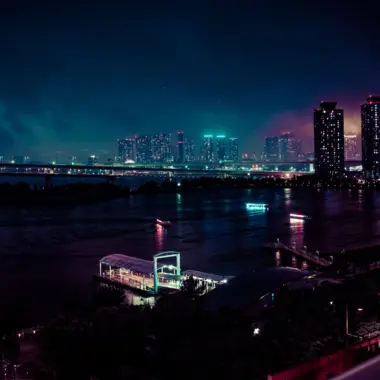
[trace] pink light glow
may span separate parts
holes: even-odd
[[[307,216],[300,214],[290,214],[290,218],[293,219],[291,218],[302,219],[306,219],[307,217]]]

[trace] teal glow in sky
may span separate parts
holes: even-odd
[[[263,136],[290,130],[300,137],[312,135],[312,110],[323,100],[337,100],[345,110],[350,131],[358,131],[360,121],[358,115],[360,103],[370,93],[380,92],[379,53],[376,36],[379,32],[376,8],[336,4],[327,1],[249,2],[240,0],[152,1],[107,1],[79,2],[14,0],[3,6],[0,13],[0,155],[27,154],[36,159],[50,158],[59,150],[63,156],[95,154],[106,157],[116,154],[116,139],[136,133],[174,132],[182,130],[193,138],[200,138],[205,132],[240,137],[245,151],[261,149]]]

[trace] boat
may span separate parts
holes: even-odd
[[[305,220],[310,220],[311,218],[310,216],[301,214],[297,214],[291,213],[290,215],[290,219]]]
[[[156,224],[160,225],[161,226],[166,228],[171,227],[172,223],[170,221],[166,221],[158,219],[156,219]]]
[[[268,210],[269,206],[268,204],[262,203],[246,203],[246,209],[249,210],[260,210],[264,211]]]

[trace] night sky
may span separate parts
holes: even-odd
[[[197,0],[193,1],[139,0],[76,1],[46,0],[2,1],[0,12],[0,155],[29,154],[34,159],[51,160],[57,150],[64,156],[76,155],[85,157],[90,153],[110,158],[116,154],[116,139],[137,133],[175,132],[182,129],[189,137],[198,138],[204,133],[224,133],[242,138],[244,151],[261,151],[263,136],[291,130],[301,137],[309,136],[305,143],[308,149],[312,132],[312,110],[322,100],[337,100],[346,111],[346,130],[360,130],[360,104],[369,93],[380,94],[380,30],[375,2],[360,1],[361,6],[350,5],[351,2],[313,1]]]

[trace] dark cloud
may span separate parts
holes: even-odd
[[[301,136],[311,137],[307,130],[312,119],[312,108],[322,99],[339,93],[339,102],[354,96],[358,107],[369,91],[380,89],[380,79],[377,74],[380,55],[374,36],[379,34],[376,7],[367,3],[353,4],[323,0],[305,2],[272,0],[251,2],[242,0],[140,1],[95,0],[91,2],[37,1],[15,0],[7,3],[0,11],[0,97],[4,110],[0,117],[5,144],[10,150],[42,152],[62,150],[76,156],[78,149],[116,151],[115,138],[136,133],[174,132],[179,128],[196,138],[205,130],[232,133],[244,141],[244,150],[262,146],[260,140],[264,134],[292,128]],[[350,117],[350,129],[357,130],[358,117]]]

